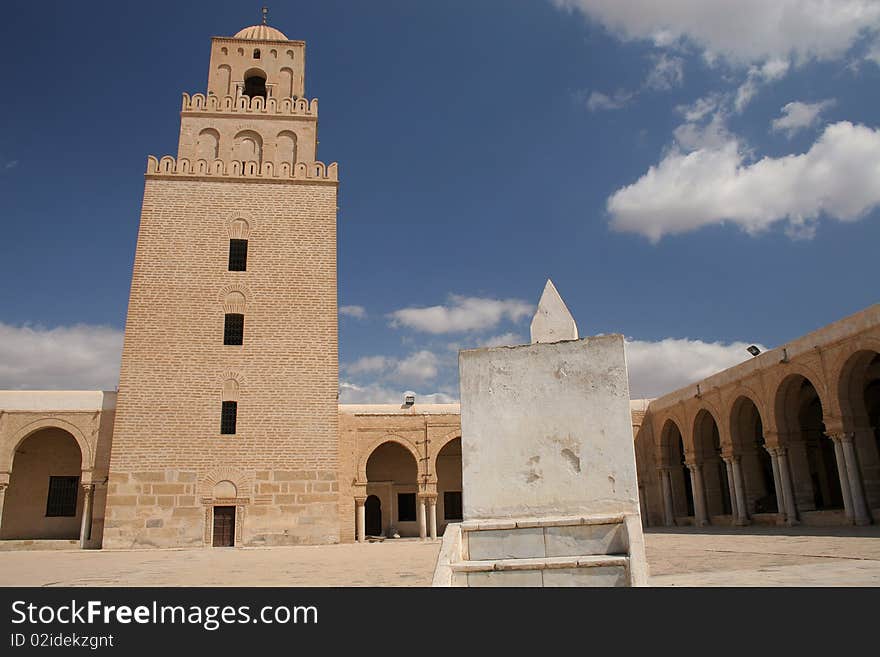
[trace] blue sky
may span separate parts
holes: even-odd
[[[743,360],[747,343],[774,346],[877,302],[876,273],[880,193],[880,4],[866,0],[697,1],[540,0],[403,2],[321,0],[270,5],[270,24],[307,43],[306,94],[321,99],[319,158],[340,164],[339,269],[341,383],[344,401],[389,401],[409,389],[438,402],[457,398],[456,349],[527,341],[530,315],[548,276],[554,280],[585,335],[613,331],[626,334],[633,396],[656,395]],[[0,386],[10,388],[112,388],[115,384],[147,155],[176,152],[180,93],[205,90],[210,39],[259,21],[259,2],[183,2],[4,2],[0,39],[7,92],[0,107],[0,207],[5,244],[0,280]]]

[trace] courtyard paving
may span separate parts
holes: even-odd
[[[429,586],[440,543],[403,539],[372,544],[266,548],[104,551],[30,551],[0,552],[0,586]],[[792,530],[766,528],[649,530],[646,536],[651,585],[661,586],[880,586],[880,527],[820,529],[799,527]]]

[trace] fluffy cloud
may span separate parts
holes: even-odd
[[[773,59],[766,62],[761,66],[754,66],[750,67],[745,80],[738,88],[733,102],[734,109],[737,113],[741,113],[756,95],[761,85],[781,79],[789,71],[789,61],[782,59]]]
[[[626,343],[626,352],[631,398],[653,398],[698,381],[715,373],[749,359],[751,355],[745,352],[750,343],[736,342],[727,344],[697,340],[668,338],[657,342],[633,340]]]
[[[367,315],[365,308],[363,306],[355,305],[344,305],[339,307],[338,311],[340,315],[352,317],[358,319],[364,319]]]
[[[511,332],[507,332],[502,334],[490,337],[480,341],[479,346],[484,347],[510,346],[526,344],[530,341],[524,339],[521,335]]]
[[[94,389],[113,390],[117,387],[123,336],[122,330],[101,326],[78,325],[50,328],[27,326],[13,326],[0,323],[0,389]]]
[[[419,350],[402,359],[380,355],[363,357],[351,363],[343,365],[343,370],[349,375],[371,374],[380,378],[394,381],[400,383],[422,383],[435,379],[438,373],[440,362],[438,357],[433,352],[426,350]]]
[[[411,307],[394,311],[389,315],[392,327],[405,327],[433,334],[440,334],[492,329],[505,319],[516,322],[534,313],[534,306],[522,300],[512,299],[505,300],[451,295],[449,304],[420,308]]]
[[[395,379],[405,382],[425,382],[434,379],[438,373],[438,357],[433,353],[426,350],[422,350],[412,354],[397,363],[394,372]]]
[[[833,99],[812,103],[806,103],[798,101],[787,103],[782,109],[782,116],[773,120],[771,126],[771,130],[785,132],[789,138],[799,131],[813,126],[820,120],[821,113],[835,104]]]
[[[880,4],[874,0],[693,0],[626,0],[551,0],[556,7],[579,11],[623,40],[647,40],[658,46],[690,45],[699,49],[708,61],[722,57],[734,64],[745,65],[776,59],[800,62],[810,59],[831,59],[843,55],[866,33],[877,33],[880,28]]]
[[[409,394],[415,395],[417,404],[452,403],[457,402],[457,398],[447,392],[421,393],[410,390],[403,390],[376,384],[372,384],[361,386],[341,380],[339,389],[340,393],[339,402],[345,404],[360,404],[403,403],[405,396]]]
[[[738,141],[732,139],[716,147],[699,148],[687,154],[678,148],[671,149],[658,165],[652,167],[635,183],[617,190],[607,201],[612,228],[621,231],[639,233],[656,242],[664,235],[687,232],[707,225],[731,222],[754,234],[781,220],[787,220],[789,234],[796,237],[812,237],[816,220],[823,215],[845,221],[859,220],[880,202],[880,131],[848,122],[840,122],[828,126],[807,153],[776,158],[766,157],[749,164]]]
[[[591,112],[599,111],[620,109],[629,103],[633,99],[634,93],[619,90],[612,96],[596,91],[591,92],[586,102],[586,106]]]
[[[684,60],[679,57],[672,56],[662,53],[653,57],[654,64],[645,81],[644,86],[648,88],[660,91],[665,91],[681,85],[684,78],[684,69],[683,71]]]

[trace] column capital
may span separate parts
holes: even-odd
[[[777,457],[785,455],[787,451],[787,448],[779,445],[773,446],[765,445],[765,449],[772,455]]]
[[[365,503],[366,497],[364,496],[354,496],[354,501],[355,499],[356,506],[363,506]]]
[[[837,431],[832,432],[826,432],[825,435],[832,440],[836,442],[843,443],[852,442],[854,437],[853,432]]]
[[[697,472],[701,471],[702,465],[702,461],[692,460],[694,461],[686,461],[685,463],[688,469],[693,472]]]
[[[92,482],[85,482],[80,484],[81,486],[87,493],[92,491],[96,487],[96,483]]]

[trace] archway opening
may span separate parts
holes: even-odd
[[[22,441],[15,451],[9,485],[6,491],[0,528],[0,537],[7,539],[75,539],[79,537],[84,496],[81,492],[80,479],[82,464],[81,450],[73,435],[61,428],[48,427],[35,432]]]
[[[685,452],[681,433],[678,426],[670,419],[664,426],[661,436],[661,442],[664,458],[663,465],[670,468],[670,481],[672,490],[673,506],[673,516],[678,517],[694,517],[694,501],[689,470],[685,462]]]
[[[256,70],[252,70],[247,72],[244,79],[244,88],[243,93],[251,98],[260,97],[265,99],[267,95],[266,76],[262,71]]]
[[[777,394],[776,407],[780,436],[788,450],[788,455],[798,509],[805,511],[843,509],[843,501],[833,443],[825,434],[826,428],[823,421],[823,409],[817,390],[807,378],[798,374],[793,374],[783,381]]]
[[[731,435],[735,448],[740,455],[744,488],[744,495],[750,513],[777,513],[779,509],[774,482],[771,457],[766,449],[762,421],[757,406],[749,397],[741,396],[733,404],[731,415]]]
[[[371,454],[366,464],[367,488],[367,496],[374,495],[379,499],[383,510],[381,532],[377,535],[393,536],[395,532],[402,536],[419,536],[419,528],[417,515],[418,471],[416,459],[410,451],[397,442],[389,441],[378,446]]]
[[[722,452],[719,429],[712,414],[703,408],[698,412],[694,426],[694,439],[695,453],[697,461],[702,464],[703,483],[708,515],[712,516],[732,514],[732,506],[730,492],[730,483],[727,471],[727,467],[722,458]]]
[[[462,459],[461,438],[455,438],[446,444],[437,455],[436,464],[437,486],[437,504],[436,509],[438,534],[442,534],[445,530],[446,525],[451,522],[460,522],[463,516],[462,505]]]
[[[860,350],[849,357],[842,370],[838,387],[841,412],[845,431],[852,434],[867,504],[872,508],[880,508],[880,353],[872,350]]]
[[[375,495],[369,495],[366,499],[364,504],[365,508],[365,532],[367,536],[374,537],[382,536],[382,521],[381,500]]]

